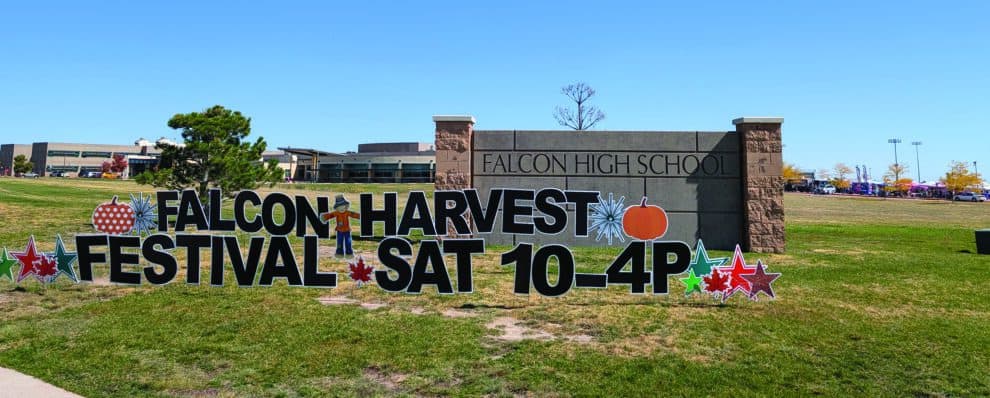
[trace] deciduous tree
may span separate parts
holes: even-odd
[[[802,180],[802,174],[797,167],[793,164],[785,162],[782,169],[782,174],[785,182],[796,182]]]
[[[895,163],[889,165],[887,171],[884,175],[884,190],[890,193],[897,193],[900,195],[906,195],[910,190],[913,181],[911,178],[903,177],[902,176],[907,174],[908,169],[907,165]]]
[[[121,154],[114,154],[110,163],[110,171],[114,173],[122,173],[126,170],[128,166],[128,162],[125,155]]]
[[[913,179],[904,177],[894,181],[895,189],[903,195],[907,195],[909,192],[913,184]]]
[[[847,189],[851,186],[851,182],[845,177],[849,174],[852,173],[852,169],[848,166],[840,162],[835,165],[833,170],[834,172],[834,178],[831,183],[838,189]]]
[[[816,176],[815,176],[817,180],[825,180],[830,181],[832,178],[832,172],[827,169],[820,169],[816,172]]]
[[[34,166],[32,162],[28,161],[25,155],[22,154],[15,156],[14,160],[13,169],[15,173],[20,174],[26,173],[32,171]]]
[[[267,145],[262,136],[252,143],[246,140],[250,132],[250,120],[239,112],[217,105],[203,111],[175,115],[168,122],[169,127],[180,130],[184,141],[184,145],[174,145],[162,142],[156,146],[162,151],[159,169],[139,174],[136,179],[138,183],[173,189],[195,188],[200,198],[205,199],[211,186],[221,188],[227,196],[244,189],[253,189],[263,184],[273,185],[281,179],[284,172],[277,165],[277,160],[262,161],[262,154]]]
[[[576,111],[568,107],[556,106],[554,116],[559,124],[576,130],[585,130],[589,129],[605,118],[605,113],[596,107],[586,103],[597,93],[594,89],[584,83],[576,83],[562,88],[560,92],[576,104]]]
[[[906,175],[909,170],[908,166],[904,164],[897,163],[889,164],[887,171],[885,175],[890,176],[893,181],[897,181],[901,179],[901,176]]]
[[[978,187],[982,181],[982,177],[978,174],[968,170],[968,163],[964,162],[954,161],[950,165],[950,169],[941,180],[945,185],[947,189],[954,193],[965,191],[967,189]]]

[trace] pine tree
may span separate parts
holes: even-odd
[[[267,145],[262,136],[252,143],[245,139],[250,133],[250,119],[240,113],[217,105],[203,111],[175,115],[168,122],[168,126],[180,131],[184,141],[183,145],[173,145],[161,142],[156,147],[162,151],[159,166],[156,170],[144,172],[135,178],[138,183],[178,190],[194,187],[200,198],[205,200],[211,186],[221,188],[225,195],[231,196],[239,190],[258,188],[262,183],[272,186],[282,178],[283,172],[277,165],[277,161],[263,162],[262,155]]]

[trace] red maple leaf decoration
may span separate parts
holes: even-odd
[[[360,286],[365,283],[369,283],[371,280],[371,274],[374,269],[370,266],[366,266],[362,258],[359,257],[356,263],[348,263],[349,265],[350,271],[349,275],[351,279],[357,282],[358,286]]]
[[[728,276],[721,273],[718,269],[713,267],[710,275],[703,276],[702,278],[705,283],[705,290],[713,295],[717,293],[725,294],[725,291],[729,289],[728,280]]]
[[[38,261],[38,264],[35,268],[35,273],[39,280],[46,282],[53,280],[57,273],[56,260],[52,257],[46,255],[41,257]]]

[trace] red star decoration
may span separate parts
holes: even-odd
[[[371,275],[373,268],[364,264],[363,258],[359,257],[357,263],[349,263],[350,273],[349,275],[351,279],[357,282],[358,286],[360,286],[364,283],[367,283],[371,281]]]
[[[751,283],[743,275],[753,275],[756,271],[756,267],[747,267],[739,245],[736,245],[735,251],[733,257],[731,267],[721,267],[721,271],[728,274],[730,278],[729,288],[725,295],[726,299],[737,291],[741,291],[747,295],[749,295],[752,287]]]
[[[24,252],[10,252],[10,254],[16,258],[21,265],[17,280],[18,283],[28,276],[33,274],[37,275],[37,268],[34,264],[42,258],[38,254],[33,235],[32,235]]]
[[[705,291],[706,291],[713,295],[720,294],[724,296],[729,287],[728,283],[728,276],[721,273],[717,267],[713,267],[711,270],[711,274],[703,276],[702,278],[705,283]]]

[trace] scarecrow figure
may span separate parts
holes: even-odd
[[[350,202],[346,200],[342,194],[335,195],[335,202],[333,206],[334,211],[322,214],[322,219],[328,222],[333,218],[337,224],[335,228],[337,245],[335,254],[338,256],[344,255],[353,256],[351,230],[349,218],[353,218],[360,219],[360,214],[349,210]]]

